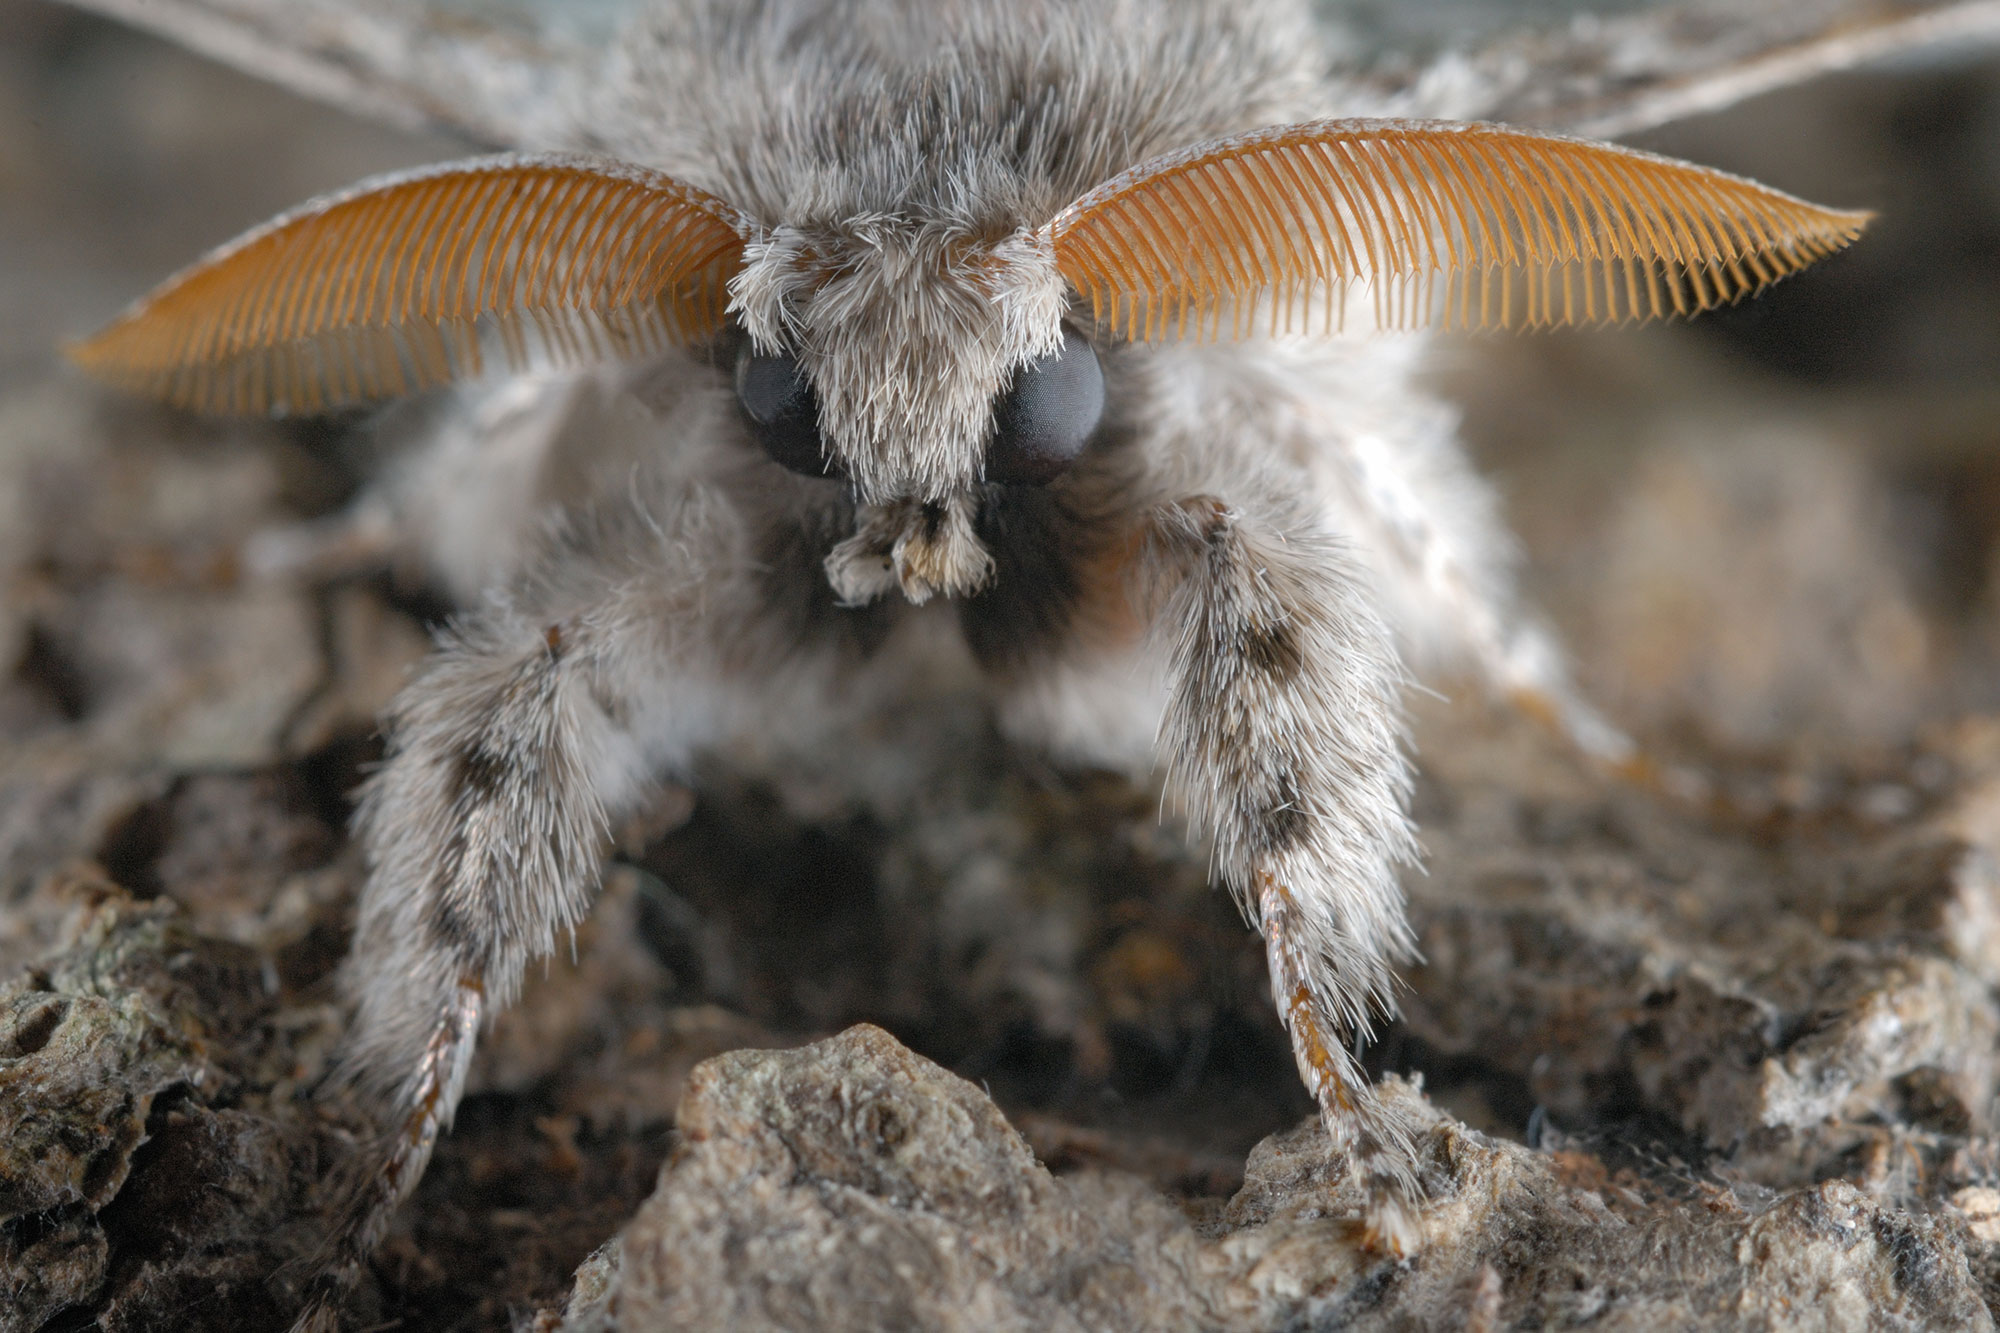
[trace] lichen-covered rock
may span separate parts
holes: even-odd
[[[345,1167],[370,1125],[333,1087],[308,1095],[326,1069],[341,1023],[322,986],[328,952],[292,936],[287,912],[237,914],[246,943],[200,932],[195,914],[168,897],[140,900],[86,864],[45,879],[27,899],[38,914],[63,920],[54,950],[0,981],[0,1292],[0,1333],[91,1326],[113,1330],[282,1328],[295,1313]],[[717,1051],[770,1041],[754,1024],[710,1008],[637,1004],[621,1025],[605,1021],[605,1002],[637,995],[632,975],[616,976],[630,936],[630,895],[613,890],[604,916],[582,941],[599,985],[575,966],[538,988],[548,1004],[538,1023],[499,1031],[457,1134],[446,1140],[408,1220],[386,1239],[381,1260],[390,1277],[365,1282],[350,1311],[367,1323],[390,1305],[421,1327],[504,1327],[508,1309],[553,1300],[576,1262],[613,1232],[644,1194],[664,1151],[665,1122],[693,1064]],[[158,862],[183,893],[224,886],[229,858],[215,856],[216,828],[183,809],[182,838],[168,838]],[[224,783],[239,832],[284,826],[249,796],[257,782]],[[287,840],[246,839],[233,850],[264,856],[275,878]],[[481,1090],[518,1083],[560,1089],[546,1095],[486,1092],[504,1111],[483,1113]]]
[[[310,1250],[321,1205],[322,1180],[344,1155],[338,1126],[298,1102],[298,1083],[333,1037],[333,1013],[279,1015],[264,958],[239,945],[193,935],[172,903],[142,903],[100,878],[81,874],[54,890],[72,903],[68,938],[58,952],[0,985],[0,1286],[13,1296],[0,1310],[0,1329],[30,1333],[60,1315],[89,1313],[105,1329],[272,1326],[288,1317],[298,1295],[280,1267]]]

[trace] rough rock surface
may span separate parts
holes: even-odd
[[[1357,1245],[1359,1197],[1328,1161],[1315,1124],[1268,1138],[1249,1157],[1243,1189],[1197,1223],[1128,1177],[1095,1173],[1053,1177],[978,1090],[866,1026],[801,1050],[723,1055],[698,1068],[679,1112],[681,1139],[654,1192],[614,1247],[594,1259],[562,1333],[664,1328],[1032,1330],[1331,1327],[1374,1329],[1466,1327],[1973,1329],[1993,1326],[1950,1221],[1904,1213],[1837,1179],[1754,1201],[1719,1186],[1670,1199],[1612,1180],[1593,1156],[1535,1151],[1481,1134],[1430,1108],[1408,1084],[1390,1084],[1422,1123],[1429,1248],[1412,1264],[1371,1256]]]
[[[140,903],[103,879],[77,876],[51,890],[73,904],[63,947],[0,987],[0,1214],[10,1220],[0,1238],[0,1265],[11,1279],[0,1328],[39,1330],[69,1311],[93,1311],[104,1329],[270,1326],[287,1317],[299,1298],[279,1269],[313,1244],[318,1183],[343,1155],[336,1125],[296,1111],[299,1075],[335,1032],[338,1018],[324,1009],[310,1025],[277,1010],[266,959],[242,946],[194,934],[170,902]]]
[[[795,1327],[948,1326],[1983,1327],[2000,1296],[2000,721],[2000,449],[1994,448],[2000,198],[1984,196],[2000,135],[2000,80],[1950,71],[1910,83],[1860,81],[1765,115],[1766,133],[1662,145],[1847,200],[1813,181],[1893,176],[1926,204],[1889,215],[1867,245],[1767,302],[1697,328],[1492,345],[1448,376],[1526,543],[1532,582],[1594,691],[1658,753],[1713,779],[1703,802],[1606,782],[1519,718],[1414,698],[1427,869],[1407,882],[1426,962],[1409,972],[1405,1019],[1369,1053],[1426,1123],[1434,1246],[1406,1268],[1363,1255],[1268,1004],[1260,952],[1150,790],[1011,753],[963,698],[922,700],[819,770],[725,759],[624,828],[598,911],[483,1044],[460,1119],[347,1312],[357,1329],[644,1328],[665,1310]],[[308,1099],[340,1020],[330,986],[358,887],[345,796],[376,753],[371,721],[425,646],[439,603],[390,571],[255,582],[235,558],[250,535],[337,509],[380,447],[366,423],[218,425],[115,401],[55,367],[47,351],[218,238],[320,188],[459,149],[371,134],[62,10],[0,2],[0,1332],[271,1326],[282,1321],[357,1120],[337,1098]]]

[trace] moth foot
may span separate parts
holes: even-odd
[[[1364,1208],[1362,1222],[1362,1243],[1365,1250],[1403,1262],[1411,1259],[1425,1247],[1428,1239],[1427,1227],[1418,1201],[1396,1188],[1374,1191]]]

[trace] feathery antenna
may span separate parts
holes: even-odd
[[[493,344],[512,368],[634,356],[703,337],[721,325],[730,278],[740,266],[745,224],[727,204],[657,172],[587,158],[507,156],[444,165],[377,179],[305,205],[235,240],[172,278],[100,332],[68,349],[76,363],[114,384],[189,408],[240,413],[306,412],[413,391],[481,373]]]
[[[1384,120],[1328,120],[1256,131],[1158,157],[1088,192],[1045,229],[1064,277],[1091,302],[1096,319],[1129,339],[1215,336],[1248,334],[1265,302],[1271,330],[1344,326],[1361,292],[1370,300],[1360,311],[1375,328],[1499,329],[1601,323],[1695,313],[1739,298],[1842,248],[1860,234],[1869,214],[1825,209],[1736,176],[1624,147],[1483,124]]]

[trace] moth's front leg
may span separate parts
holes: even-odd
[[[581,518],[560,549],[544,554],[544,576],[460,626],[397,699],[388,718],[389,758],[367,787],[357,823],[370,868],[344,984],[357,1006],[344,1051],[345,1067],[386,1112],[387,1131],[341,1214],[302,1328],[323,1328],[395,1209],[414,1187],[457,1104],[482,1019],[512,1001],[526,963],[547,954],[587,910],[597,884],[609,813],[633,799],[658,763],[670,764],[719,726],[716,712],[757,674],[750,666],[723,666],[722,626],[736,632],[756,615],[742,585],[721,498],[705,495],[623,516]]]
[[[1171,785],[1214,841],[1218,870],[1265,938],[1274,999],[1331,1138],[1366,1191],[1371,1241],[1400,1256],[1421,1244],[1412,1133],[1371,1088],[1348,1046],[1393,1011],[1394,966],[1414,953],[1396,870],[1416,855],[1407,809],[1411,773],[1404,755],[1399,696],[1404,677],[1387,628],[1370,602],[1359,572],[1334,540],[1282,502],[1201,497],[1166,507],[1155,518],[1155,556],[1171,580],[1160,628],[1172,636],[1170,697],[1160,737]]]

